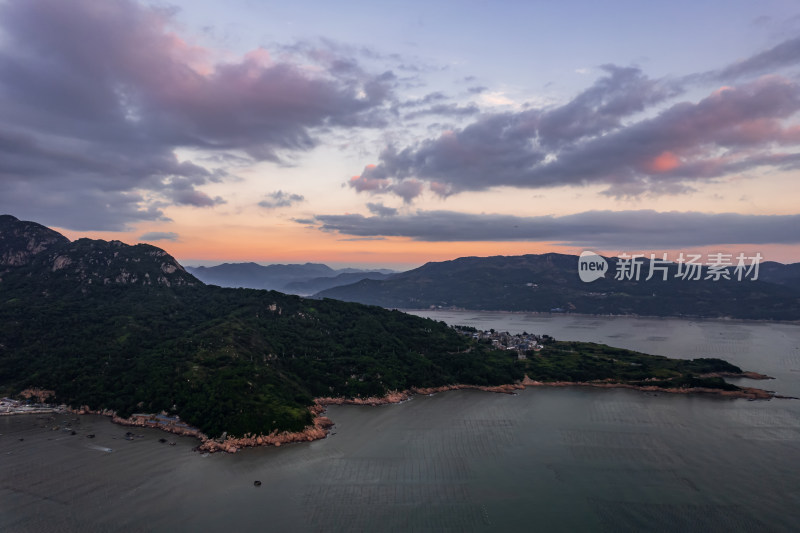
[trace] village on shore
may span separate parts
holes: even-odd
[[[493,329],[481,331],[473,327],[465,326],[451,326],[457,331],[465,336],[469,336],[477,341],[490,342],[493,347],[497,349],[516,351],[519,359],[527,359],[527,352],[533,351],[536,352],[541,351],[546,343],[556,340],[548,335],[537,335],[524,332],[520,334],[512,334],[507,331],[503,332],[497,331]]]

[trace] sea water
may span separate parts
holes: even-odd
[[[263,531],[796,531],[800,520],[800,400],[751,401],[710,396],[578,388],[531,388],[514,395],[459,391],[416,397],[406,403],[376,407],[332,406],[327,412],[336,424],[330,437],[315,442],[205,456],[191,450],[198,442],[148,429],[134,429],[142,438],[124,439],[128,429],[99,416],[33,415],[0,417],[0,531],[214,531],[240,529]],[[604,318],[440,311],[417,313],[450,323],[511,332],[547,333],[558,339],[592,341],[674,357],[721,357],[745,368],[777,377],[769,381],[736,381],[800,397],[800,325],[770,323],[663,319]],[[175,446],[159,442],[165,435]]]

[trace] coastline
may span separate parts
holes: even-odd
[[[313,404],[308,409],[312,416],[312,423],[300,431],[273,431],[268,434],[246,434],[240,437],[226,436],[211,438],[200,430],[181,421],[179,417],[170,417],[165,414],[134,414],[127,418],[120,417],[116,412],[108,409],[92,410],[87,405],[78,408],[64,407],[52,411],[64,411],[79,415],[91,414],[111,417],[112,422],[123,426],[151,428],[181,436],[188,436],[200,440],[197,451],[213,453],[218,452],[235,453],[242,448],[264,446],[279,446],[290,443],[315,441],[327,437],[335,423],[324,414],[329,405],[362,405],[373,406],[402,403],[411,399],[416,395],[430,395],[453,390],[477,390],[496,393],[513,394],[528,387],[572,387],[621,388],[646,392],[656,392],[676,394],[707,394],[730,398],[753,400],[796,399],[792,397],[779,395],[772,391],[750,387],[742,387],[738,390],[725,390],[702,387],[669,388],[651,385],[612,382],[607,380],[587,382],[559,381],[548,382],[533,380],[526,375],[517,383],[489,386],[456,384],[433,387],[414,387],[401,391],[390,391],[386,395],[360,398],[324,397],[315,398]],[[699,377],[742,378],[757,380],[775,379],[766,375],[750,371],[740,373],[720,372],[704,374]],[[45,399],[53,391],[41,391],[37,389],[30,389],[23,392]]]
[[[600,382],[568,382],[564,381],[548,382],[542,382],[531,380],[527,377],[522,382],[527,386],[541,387],[544,386],[557,387],[580,386],[602,388],[623,388],[648,392],[658,392],[678,394],[692,394],[696,393],[711,394],[726,397],[753,400],[769,400],[776,397],[774,392],[756,388],[748,387],[740,387],[740,390],[731,391],[704,387],[694,387],[668,388],[656,386],[644,385],[637,385],[626,383]],[[754,379],[764,379],[762,378],[751,378]],[[746,377],[742,376],[737,375],[737,377]]]
[[[667,388],[655,386],[608,382],[571,382],[567,381],[545,382],[533,380],[527,376],[519,383],[490,386],[456,384],[425,388],[414,387],[403,391],[393,391],[379,397],[355,398],[326,397],[316,398],[309,408],[314,422],[301,431],[293,432],[276,430],[268,434],[247,434],[241,437],[210,438],[198,429],[184,425],[169,425],[149,424],[141,417],[122,418],[110,410],[91,410],[86,407],[75,409],[70,408],[66,411],[76,414],[92,414],[109,416],[112,422],[125,426],[140,427],[149,427],[177,435],[194,437],[201,441],[196,451],[212,453],[221,452],[234,453],[246,447],[277,446],[298,442],[308,442],[326,438],[335,423],[324,414],[329,405],[360,405],[373,406],[402,403],[417,395],[430,395],[453,390],[477,390],[496,393],[513,394],[528,387],[573,387],[622,388],[647,392],[657,392],[677,394],[707,394],[730,398],[753,400],[769,400],[775,398],[788,398],[763,389],[743,387],[739,390],[731,391],[703,387],[681,388]],[[752,379],[774,379],[751,371],[726,377],[746,377]]]

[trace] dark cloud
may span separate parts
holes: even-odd
[[[398,213],[398,209],[390,207],[385,206],[381,203],[367,203],[366,205],[370,212],[375,215],[383,217],[388,216],[393,216]]]
[[[680,89],[667,83],[654,81],[648,78],[637,68],[606,65],[601,68],[607,74],[595,82],[593,86],[579,94],[572,100],[566,104],[541,113],[536,130],[541,145],[547,147],[558,147],[586,137],[596,136],[620,128],[622,119],[644,110],[649,107],[679,93]]]
[[[484,86],[475,86],[467,89],[468,92],[472,94],[480,94],[488,90],[488,87]]]
[[[265,200],[258,203],[259,206],[268,209],[273,209],[281,207],[287,207],[300,202],[304,201],[304,196],[297,194],[292,194],[279,190],[267,195]]]
[[[775,71],[790,66],[800,64],[800,36],[782,42],[770,49],[730,65],[718,71],[708,74],[712,77],[723,82],[733,80],[740,77],[756,75]]]
[[[397,182],[384,177],[383,169],[380,167],[366,167],[361,176],[352,177],[348,184],[359,192],[366,191],[374,194],[379,193],[393,193],[403,198],[404,202],[409,203],[423,192],[424,182],[413,178],[404,180]]]
[[[443,93],[439,91],[427,93],[424,97],[414,99],[410,99],[399,103],[399,107],[416,107],[421,106],[430,105],[436,102],[440,102],[448,99],[448,97]]]
[[[671,249],[682,247],[734,244],[800,244],[800,215],[746,215],[730,213],[714,214],[695,212],[658,212],[650,210],[632,211],[592,211],[558,217],[552,216],[522,217],[498,214],[472,214],[449,211],[421,211],[411,214],[388,217],[377,216],[367,217],[355,214],[341,215],[320,215],[316,217],[316,226],[323,231],[358,237],[406,237],[419,241],[549,241],[571,246],[592,247],[600,249]]]
[[[379,157],[378,165],[371,165],[349,182],[355,190],[376,193],[394,192],[407,180],[422,182],[437,194],[484,190],[498,186],[530,188],[600,184],[608,187],[605,193],[619,196],[689,192],[698,181],[713,180],[758,169],[784,170],[798,168],[797,146],[800,142],[800,127],[786,124],[800,109],[800,84],[777,74],[718,88],[698,101],[674,101],[684,94],[684,85],[701,81],[705,75],[684,78],[678,81],[650,79],[637,67],[602,66],[603,74],[594,84],[563,105],[546,108],[527,108],[521,111],[477,115],[472,123],[402,148],[387,146]],[[799,39],[794,39],[712,74],[716,78],[739,78],[777,69],[800,62]]]
[[[129,223],[141,221],[154,221],[167,222],[171,220],[164,215],[159,205],[148,204],[143,196],[135,192],[101,190],[93,188],[78,189],[66,180],[55,180],[43,186],[29,185],[23,182],[17,184],[7,182],[4,176],[0,180],[2,184],[2,194],[0,194],[0,210],[28,220],[34,220],[47,226],[71,229],[81,231],[91,231],[100,228],[109,231],[126,231]]]
[[[174,31],[172,10],[142,5],[131,0],[70,0],[8,0],[0,5],[0,174],[4,189],[0,209],[32,218],[46,202],[61,224],[76,229],[122,229],[130,222],[159,219],[164,205],[175,204],[205,207],[220,203],[199,190],[204,184],[226,177],[175,155],[176,148],[189,148],[226,154],[237,152],[255,160],[282,161],[285,154],[312,149],[317,144],[316,131],[333,127],[384,126],[384,109],[397,79],[389,71],[374,76],[361,69],[355,60],[323,45],[298,49],[295,57],[277,59],[261,48],[235,60],[217,61],[212,52],[185,41]],[[24,214],[14,200],[25,197]]]
[[[416,110],[406,114],[404,118],[408,120],[414,119],[425,116],[430,116],[434,115],[450,117],[462,117],[475,115],[480,112],[479,108],[473,104],[464,105],[450,104],[438,104],[422,109]]]
[[[173,241],[173,242],[178,241],[179,237],[177,233],[171,232],[149,232],[140,236],[138,240],[149,242],[160,241],[164,240]]]

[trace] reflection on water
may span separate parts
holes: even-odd
[[[142,428],[142,439],[125,440],[126,429],[94,415],[69,421],[77,435],[49,429],[68,421],[30,416],[0,417],[0,531],[130,531],[219,530],[237,528],[288,531],[793,531],[800,518],[800,400],[774,400],[767,402],[649,393],[617,389],[528,389],[515,396],[459,390],[382,407],[332,406],[328,414],[336,423],[335,434],[326,440],[277,448],[250,449],[234,455],[202,455],[191,451],[193,439],[176,437],[176,447],[159,443],[162,433]],[[590,340],[677,357],[722,356],[741,366],[776,376],[766,387],[800,397],[800,327],[780,324],[581,318],[450,312],[435,314],[438,320],[510,331],[546,333],[562,339]]]

